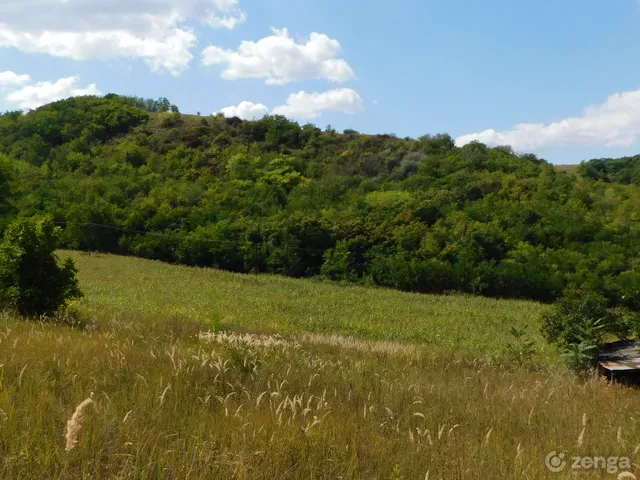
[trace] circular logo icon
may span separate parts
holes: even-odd
[[[547,468],[550,472],[557,473],[563,471],[566,467],[567,463],[564,459],[566,454],[562,453],[558,454],[557,452],[553,451],[546,456],[545,460],[545,464]]]

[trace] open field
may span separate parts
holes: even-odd
[[[349,286],[263,275],[240,275],[218,270],[176,266],[136,258],[62,251],[61,256],[72,256],[79,270],[79,278],[86,295],[81,307],[88,311],[135,312],[149,314],[172,315],[199,320],[217,328],[269,332],[292,332],[331,333],[367,339],[413,342],[480,355],[497,356],[504,354],[505,346],[510,340],[510,326],[528,327],[538,350],[536,360],[543,364],[557,361],[556,350],[548,346],[538,333],[540,315],[548,306],[529,301],[501,300],[459,295],[442,296],[405,293],[386,289]]]
[[[33,478],[70,479],[86,478],[193,479],[234,478],[295,479],[299,478],[402,479],[520,479],[573,478],[570,473],[549,474],[543,461],[551,450],[573,455],[626,456],[640,463],[640,397],[637,391],[614,386],[595,378],[585,383],[560,370],[550,373],[504,368],[473,356],[382,342],[347,342],[326,336],[299,337],[212,336],[197,339],[202,326],[195,322],[138,314],[97,317],[95,326],[85,331],[18,320],[5,316],[0,319],[0,474],[2,480]],[[93,392],[92,403],[85,407],[81,421],[72,422],[72,434],[65,440],[65,428],[75,408]],[[598,478],[608,477],[600,470],[587,472]]]
[[[504,332],[509,323],[524,324],[546,307],[534,303],[497,301],[465,297],[433,297],[262,276],[253,277],[164,265],[132,258],[72,253],[78,264],[80,281],[88,296],[78,305],[86,324],[83,328],[0,317],[0,479],[125,479],[296,479],[300,478],[355,479],[575,479],[570,457],[576,455],[629,457],[606,469],[578,471],[587,478],[616,478],[624,470],[640,475],[640,396],[636,390],[610,384],[597,377],[582,381],[558,366],[548,364],[542,371],[508,364],[504,356],[489,354],[509,338]],[[561,473],[550,473],[544,459],[552,451],[566,453],[569,464]],[[212,333],[205,322],[242,331],[279,331],[283,334]],[[430,343],[419,343],[421,332],[438,333]],[[537,358],[553,363],[555,356],[550,353]],[[475,321],[456,326],[472,314]]]

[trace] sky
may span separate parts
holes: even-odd
[[[477,140],[490,145],[510,145],[518,152],[531,152],[556,164],[576,163],[593,158],[640,154],[640,2],[636,0],[403,0],[67,0],[0,0],[0,111],[33,109],[46,103],[76,95],[124,94],[150,98],[167,97],[185,113],[222,114],[250,119],[279,113],[299,122],[369,133],[393,133],[403,138],[447,132],[461,145]]]

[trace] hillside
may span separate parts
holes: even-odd
[[[67,248],[132,255],[187,265],[215,267],[236,272],[264,272],[296,277],[321,277],[425,293],[464,292],[488,296],[553,301],[568,284],[587,285],[605,294],[612,304],[640,311],[640,187],[622,177],[595,178],[591,175],[560,172],[536,155],[515,155],[508,147],[490,148],[476,142],[459,149],[446,133],[414,139],[386,135],[369,135],[299,124],[275,115],[256,121],[242,121],[237,118],[182,116],[166,101],[154,102],[109,95],[103,98],[83,97],[55,103],[26,114],[12,112],[0,116],[0,190],[3,224],[15,215],[27,216],[49,212],[64,229],[64,243]]]
[[[559,172],[563,172],[572,174],[580,172],[579,171],[579,165],[572,164],[570,165],[555,165],[555,169]]]
[[[593,179],[626,184],[640,185],[640,155],[632,157],[624,157],[616,159],[608,158],[598,159],[594,159],[584,163],[580,167],[580,173],[584,176]]]
[[[80,302],[81,309],[90,315],[118,314],[124,312],[141,315],[151,318],[168,316],[202,322],[203,326],[219,330],[273,333],[341,335],[366,340],[378,340],[427,345],[440,352],[453,350],[509,362],[523,360],[513,357],[508,345],[516,340],[510,335],[511,327],[524,328],[535,346],[535,355],[525,360],[539,364],[554,364],[558,362],[557,350],[545,342],[539,332],[540,317],[549,307],[532,301],[490,299],[465,295],[438,296],[412,294],[388,289],[360,287],[267,275],[243,275],[217,270],[168,265],[163,263],[120,256],[61,251],[61,257],[71,256],[79,270],[79,278],[87,297]]]
[[[243,275],[107,255],[61,252],[62,256],[73,255],[86,298],[56,322],[25,321],[2,313],[0,322],[0,479],[48,478],[269,479],[328,478],[361,479],[552,478],[544,459],[556,450],[582,456],[607,455],[619,457],[605,467],[577,470],[569,463],[562,478],[583,473],[590,479],[625,471],[638,473],[640,426],[638,392],[594,377],[585,381],[550,362],[541,369],[508,355],[498,347],[509,342],[508,327],[533,323],[545,306],[531,302],[452,296],[430,296],[261,275]],[[554,360],[543,352],[534,360]],[[210,331],[212,326],[236,331]]]

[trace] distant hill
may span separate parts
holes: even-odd
[[[607,158],[590,160],[581,164],[579,171],[583,176],[599,180],[628,184],[640,185],[640,154],[632,157],[626,157],[615,159]]]
[[[210,116],[181,115],[165,98],[156,101],[110,95],[103,98],[81,97],[51,104],[26,114],[11,112],[0,116],[0,227],[17,215],[25,216],[48,212],[64,228],[65,247],[140,256],[189,265],[210,266],[240,272],[267,272],[297,277],[317,277],[381,285],[411,291],[440,293],[454,290],[497,297],[514,297],[551,301],[569,284],[587,284],[608,296],[612,303],[640,311],[640,193],[632,160],[594,160],[579,167],[580,176],[568,168],[556,167],[532,154],[517,155],[508,147],[489,148],[476,142],[459,148],[448,134],[441,134],[411,139],[388,134],[366,135],[350,130],[341,133],[271,115],[256,121]]]

